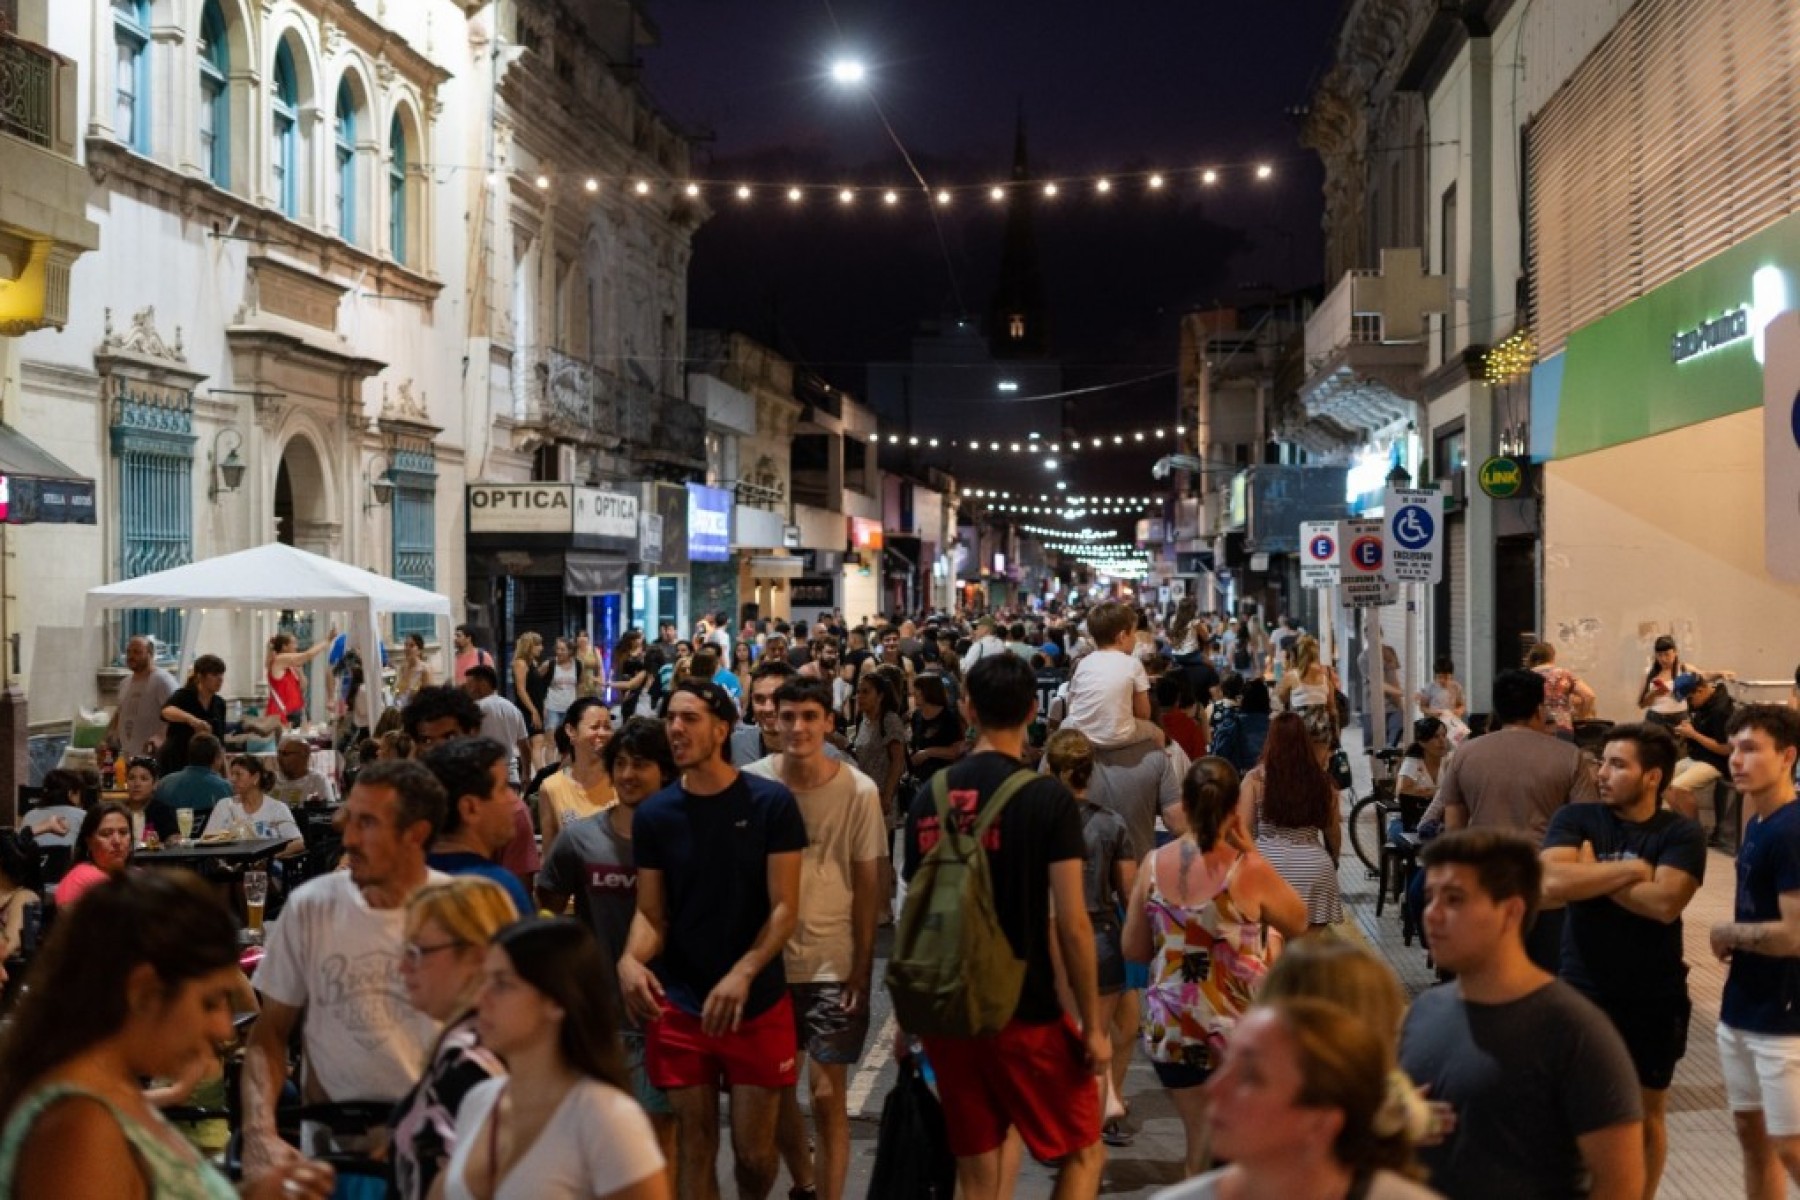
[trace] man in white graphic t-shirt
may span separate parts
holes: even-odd
[[[424,765],[408,760],[375,763],[362,769],[344,806],[343,845],[350,868],[311,880],[294,891],[273,930],[256,981],[264,1003],[249,1038],[242,1078],[245,1179],[252,1181],[300,1155],[276,1133],[275,1110],[285,1076],[289,1039],[304,1012],[303,1045],[307,1069],[301,1092],[306,1102],[399,1101],[415,1084],[439,1030],[437,1023],[410,1005],[400,975],[405,953],[405,902],[420,887],[449,878],[426,867],[426,850],[445,817],[444,788]],[[333,1149],[325,1130],[303,1129],[304,1148],[310,1156]]]

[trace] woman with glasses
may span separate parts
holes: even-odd
[[[400,978],[413,1008],[444,1024],[421,1080],[396,1107],[391,1118],[391,1151],[397,1194],[404,1200],[424,1200],[451,1154],[458,1110],[472,1087],[505,1073],[505,1065],[479,1042],[473,1003],[489,941],[499,930],[518,919],[516,908],[504,889],[490,879],[469,875],[424,887],[407,901],[406,938]]]
[[[445,1200],[573,1200],[598,1196],[613,1200],[668,1200],[671,1194],[662,1155],[648,1118],[632,1096],[620,1049],[611,966],[586,928],[570,919],[521,921],[497,933],[488,952],[477,997],[479,1035],[484,1046],[506,1060],[510,1075],[476,1085],[458,1113],[454,1154],[443,1178]]]

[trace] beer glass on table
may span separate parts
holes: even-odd
[[[177,828],[181,841],[185,843],[191,840],[195,814],[193,809],[185,807],[177,810],[176,815]]]
[[[247,931],[249,940],[253,943],[260,943],[262,939],[263,921],[269,881],[266,870],[246,870],[242,877],[247,917]]]

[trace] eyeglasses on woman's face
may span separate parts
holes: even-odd
[[[418,970],[429,956],[445,951],[465,947],[468,943],[458,940],[451,940],[432,945],[425,945],[415,942],[409,942],[404,945],[402,952],[403,963],[409,969]]]

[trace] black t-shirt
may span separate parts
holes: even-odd
[[[871,651],[864,649],[851,649],[844,654],[842,660],[843,665],[851,669],[852,678],[860,677],[863,663],[874,656]]]
[[[1606,1000],[1656,999],[1685,996],[1687,970],[1683,960],[1682,920],[1665,923],[1632,913],[1607,896],[1568,904],[1559,975],[1591,998]],[[1654,867],[1671,866],[1703,881],[1707,855],[1704,830],[1694,821],[1662,808],[1641,824],[1625,821],[1603,804],[1571,804],[1556,811],[1547,828],[1543,848],[1592,846],[1597,861],[1645,860]]]
[[[1726,731],[1735,706],[1723,685],[1715,685],[1712,696],[1705,704],[1691,712],[1690,721],[1695,730],[1714,741],[1722,743],[1726,741]],[[1729,776],[1728,755],[1716,753],[1690,739],[1686,744],[1689,757],[1713,767],[1724,776]]]
[[[1049,867],[1054,863],[1086,857],[1080,816],[1074,797],[1060,781],[1045,775],[1016,791],[988,836],[986,849],[998,918],[1016,955],[1027,964],[1015,1020],[1040,1023],[1058,1019],[1062,1011],[1055,990],[1049,941]],[[989,751],[970,755],[947,769],[950,806],[963,830],[972,830],[985,803],[1011,774],[1024,767],[1016,758]],[[938,816],[929,785],[915,793],[907,818],[903,874],[909,881],[938,835]]]
[[[651,965],[672,1004],[686,1012],[700,1015],[707,995],[751,947],[769,917],[768,860],[771,855],[805,850],[807,831],[792,791],[777,781],[740,774],[730,786],[716,795],[694,795],[676,783],[645,800],[634,815],[632,840],[638,869],[662,871],[666,905],[663,953]],[[752,984],[743,1015],[756,1016],[778,1001],[787,987],[780,954],[775,955]]]
[[[178,708],[183,712],[206,720],[211,727],[212,735],[222,741],[225,731],[226,707],[222,697],[215,695],[209,705],[203,705],[195,688],[191,686],[182,686],[172,693],[164,706]],[[160,756],[161,774],[165,775],[186,767],[189,745],[198,731],[186,722],[169,722]]]
[[[951,747],[964,740],[964,732],[957,714],[946,706],[935,718],[927,718],[916,708],[912,715],[912,738],[911,751]],[[913,776],[925,782],[950,764],[945,759],[935,757],[923,760],[912,769]]]
[[[1467,1003],[1456,983],[1435,986],[1418,996],[1407,1013],[1401,1037],[1400,1066],[1416,1084],[1430,1087],[1430,1098],[1451,1104],[1457,1124],[1450,1136],[1419,1152],[1433,1189],[1458,1200],[1522,1200],[1526,1197],[1576,1197],[1588,1195],[1587,1175],[1579,1148],[1579,1137],[1641,1118],[1642,1108],[1636,1073],[1620,1034],[1604,1013],[1568,985],[1554,979],[1520,999],[1501,1004]]]

